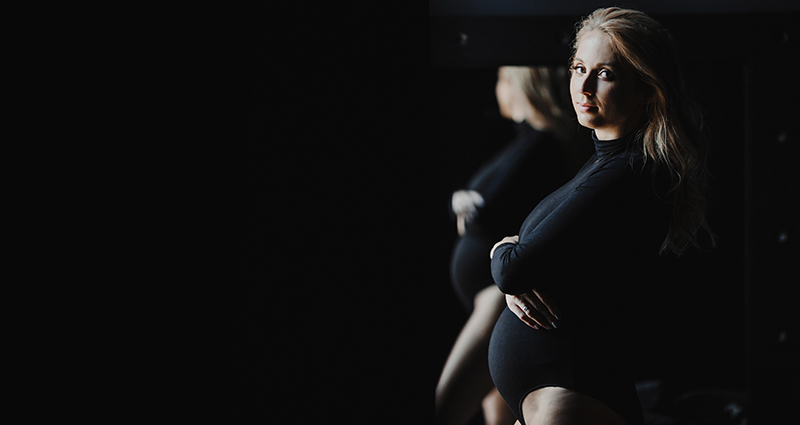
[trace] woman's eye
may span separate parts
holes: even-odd
[[[585,68],[581,65],[573,65],[572,68],[573,72],[580,74],[582,74],[585,72]]]
[[[611,72],[607,70],[602,70],[597,74],[602,78],[608,80],[613,80],[614,78],[614,74]]]

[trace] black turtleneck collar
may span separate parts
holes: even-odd
[[[513,126],[515,131],[518,136],[522,134],[525,134],[532,129],[533,129],[527,121],[524,120],[520,122],[514,122]]]
[[[625,151],[628,145],[635,136],[636,132],[632,132],[622,138],[610,140],[598,140],[594,131],[592,133],[592,138],[594,142],[595,149],[598,159],[608,158],[621,152]]]

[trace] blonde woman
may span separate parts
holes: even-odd
[[[630,326],[635,320],[635,294],[645,291],[658,271],[658,255],[678,255],[695,243],[698,231],[705,228],[704,169],[700,116],[685,90],[670,34],[657,22],[641,12],[616,8],[599,9],[580,22],[572,50],[570,93],[579,124],[593,130],[595,153],[573,179],[543,200],[524,221],[518,235],[507,237],[495,244],[490,254],[493,279],[506,298],[507,306],[493,330],[489,352],[490,369],[494,384],[521,424],[642,424],[643,419],[630,368],[635,335]]]
[[[443,369],[436,390],[436,416],[438,424],[463,425],[482,408],[487,425],[512,425],[514,417],[493,387],[487,363],[488,344],[492,328],[505,305],[505,298],[492,281],[488,252],[497,240],[510,232],[514,232],[539,201],[568,180],[577,168],[570,170],[570,158],[577,128],[569,101],[568,74],[566,67],[509,67],[499,67],[496,88],[497,101],[502,116],[517,123],[518,136],[475,173],[464,188],[453,193],[451,200],[452,213],[459,236],[451,259],[451,280],[457,294],[470,315],[454,345]]]

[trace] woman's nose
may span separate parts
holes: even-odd
[[[588,96],[593,95],[596,89],[596,81],[594,77],[593,79],[591,74],[586,75],[581,83],[581,93],[588,95]]]

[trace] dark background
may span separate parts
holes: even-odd
[[[432,417],[433,390],[450,347],[467,316],[453,294],[448,275],[449,257],[457,233],[446,212],[450,193],[460,187],[479,164],[511,138],[511,125],[499,117],[494,94],[497,65],[565,64],[574,23],[597,6],[572,3],[559,9],[533,10],[545,2],[526,2],[526,10],[514,10],[514,4],[476,2],[431,2],[430,7],[320,6],[301,19],[263,1],[252,3],[250,40],[253,52],[247,142],[243,152],[239,276],[230,298],[229,355],[226,369],[229,423],[249,423],[288,410],[301,419],[334,418],[383,423],[423,423]],[[678,268],[673,314],[663,322],[664,338],[652,338],[653,369],[642,371],[643,377],[671,381],[673,395],[699,388],[722,388],[746,394],[749,424],[784,423],[774,419],[788,412],[790,395],[796,396],[797,318],[797,172],[798,134],[793,124],[799,112],[793,95],[797,79],[797,9],[775,2],[713,2],[709,4],[637,2],[674,34],[688,82],[705,111],[712,143],[709,221],[718,237],[717,249],[687,253]]]
[[[798,211],[796,191],[787,188],[797,184],[797,132],[789,126],[799,109],[788,97],[783,83],[797,63],[796,14],[778,13],[776,4],[698,5],[639,2],[633,6],[651,14],[671,31],[678,46],[688,86],[706,113],[706,125],[712,143],[709,166],[713,176],[709,189],[709,222],[718,237],[717,248],[691,251],[674,265],[672,297],[651,301],[651,308],[666,313],[647,336],[646,361],[638,367],[640,379],[657,379],[662,385],[664,402],[703,392],[708,399],[693,401],[713,409],[712,394],[742,394],[749,423],[778,423],[790,414],[788,401],[797,395],[795,363],[789,359],[798,354],[797,342],[788,338],[796,328],[797,274],[792,258],[798,259],[796,242],[786,235],[796,234]],[[511,139],[510,124],[499,117],[493,90],[498,65],[563,65],[568,58],[573,26],[581,14],[571,15],[572,5],[546,5],[533,12],[531,4],[484,9],[481,4],[441,6],[448,2],[433,2],[431,24],[431,85],[435,138],[445,145],[448,153],[446,183],[452,191],[461,187],[480,162]],[[440,285],[438,298],[449,302],[452,313],[437,322],[440,337],[435,339],[440,368],[466,316],[446,285]],[[440,269],[441,280],[446,281],[445,269]],[[450,222],[450,239],[455,235]]]

